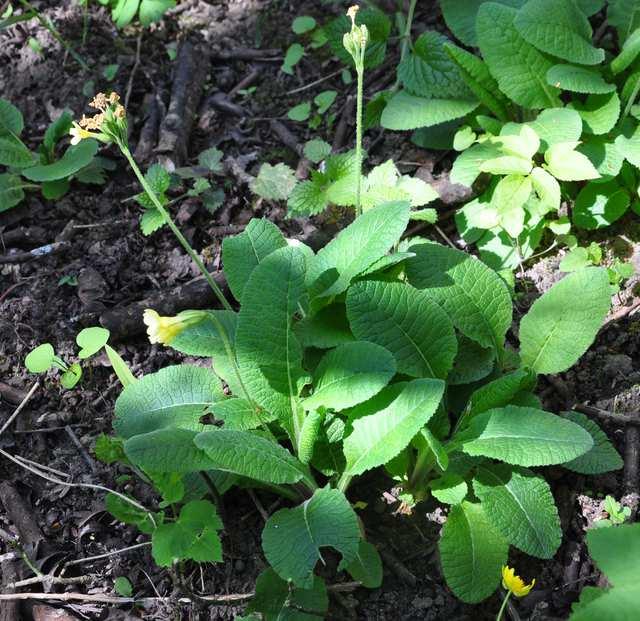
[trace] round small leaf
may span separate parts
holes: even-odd
[[[76,337],[76,343],[81,349],[78,355],[80,359],[85,359],[90,357],[100,350],[107,342],[110,334],[109,330],[99,327],[90,327],[82,330]]]
[[[297,16],[292,23],[292,29],[294,33],[299,35],[308,32],[312,30],[316,27],[316,21],[312,16]]]
[[[33,373],[40,373],[48,371],[52,366],[55,355],[52,345],[48,343],[43,343],[30,352],[25,359],[25,365],[28,370]]]

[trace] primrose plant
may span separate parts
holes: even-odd
[[[260,577],[254,609],[259,612],[274,609],[267,593],[293,593],[292,597],[326,602],[326,587],[314,571],[324,548],[335,548],[342,558],[338,567],[366,586],[376,587],[381,581],[380,561],[345,493],[361,474],[381,467],[402,486],[408,504],[431,497],[450,508],[440,544],[442,567],[449,586],[463,601],[478,602],[495,591],[510,545],[539,558],[551,558],[562,539],[557,509],[543,472],[530,469],[559,464],[574,471],[593,474],[621,467],[621,459],[596,424],[577,412],[561,416],[543,410],[534,393],[537,375],[568,370],[592,342],[610,306],[610,287],[605,269],[592,267],[568,275],[540,298],[520,323],[518,352],[504,341],[512,322],[512,302],[505,283],[492,269],[465,253],[424,240],[399,241],[411,217],[409,202],[386,202],[369,209],[316,254],[304,244],[290,242],[267,220],[252,220],[244,232],[223,242],[224,273],[240,310],[191,311],[166,319],[149,310],[145,316],[151,338],[188,355],[211,358],[212,369],[189,365],[172,366],[147,375],[125,388],[116,401],[114,429],[123,460],[156,484],[167,502],[187,502],[176,522],[161,514],[132,513],[110,503],[116,517],[139,525],[154,538],[154,556],[163,565],[181,559],[201,560],[196,547],[177,541],[155,545],[156,529],[188,522],[182,513],[214,486],[214,498],[235,486],[254,486],[283,496],[293,504],[271,515],[261,536],[264,554],[271,567]],[[210,545],[207,560],[221,560],[216,512],[210,504],[200,506],[193,542],[205,532]]]

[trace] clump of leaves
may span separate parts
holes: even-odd
[[[620,503],[611,495],[607,495],[604,500],[603,507],[604,512],[608,515],[608,518],[599,519],[594,524],[594,526],[599,528],[623,524],[631,515],[631,508]]]
[[[67,111],[63,112],[47,129],[37,153],[32,152],[24,143],[20,137],[24,129],[24,120],[20,111],[7,100],[0,98],[0,166],[5,167],[7,171],[0,173],[0,212],[10,209],[24,200],[25,190],[39,189],[45,198],[51,200],[59,199],[69,190],[71,181],[75,179],[83,183],[100,185],[105,183],[105,171],[115,169],[114,163],[106,158],[96,156],[99,144],[93,140],[86,140],[75,146],[68,147],[62,156],[59,156],[57,146],[61,139],[67,135],[72,125],[72,115]]]
[[[200,499],[208,492],[200,477],[204,473],[221,495],[235,485],[266,487],[294,503],[275,512],[266,523],[261,544],[270,567],[260,578],[253,610],[269,615],[300,602],[319,612],[326,610],[326,589],[314,569],[327,546],[342,556],[338,569],[373,588],[381,583],[380,558],[368,540],[346,495],[352,481],[367,471],[381,467],[402,486],[408,504],[432,496],[450,510],[439,547],[443,571],[450,588],[464,601],[478,602],[495,591],[510,545],[539,558],[551,558],[560,545],[562,532],[551,490],[538,467],[556,464],[581,473],[598,473],[621,467],[621,458],[595,423],[575,412],[562,417],[544,410],[534,393],[538,375],[566,371],[589,348],[611,304],[607,271],[594,266],[568,275],[540,298],[520,322],[518,351],[505,342],[512,321],[512,302],[506,285],[494,271],[466,253],[420,239],[399,243],[412,211],[408,201],[391,201],[370,208],[316,254],[303,244],[291,244],[268,220],[252,220],[242,234],[223,240],[223,261],[229,288],[239,304],[239,311],[217,310],[167,335],[165,343],[186,355],[211,357],[212,368],[189,365],[172,366],[150,374],[124,389],[116,402],[114,427],[128,461],[155,483],[165,498]],[[175,547],[173,558],[195,558]]]
[[[440,0],[444,18],[454,36],[466,46],[480,48],[476,55],[435,31],[422,32],[397,67],[397,88],[377,94],[370,104],[368,119],[392,130],[414,130],[413,141],[426,148],[455,148],[460,151],[451,174],[451,181],[475,188],[478,197],[463,208],[457,219],[460,232],[467,242],[476,244],[484,261],[498,270],[513,269],[536,252],[547,228],[557,235],[568,233],[573,227],[589,231],[611,225],[637,203],[640,158],[638,154],[638,62],[640,34],[633,17],[637,2],[609,1],[606,16],[617,32],[617,42],[607,42],[609,55],[595,45],[589,17],[603,8],[606,2],[558,2],[554,0],[519,0],[515,2],[484,2],[462,3],[457,0]],[[570,218],[557,216],[562,199],[572,204]]]

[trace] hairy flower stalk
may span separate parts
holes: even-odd
[[[343,45],[352,57],[354,61],[357,75],[357,98],[356,121],[356,160],[357,174],[356,197],[356,217],[362,213],[361,202],[362,174],[362,145],[363,99],[364,61],[366,48],[369,37],[369,33],[366,25],[356,25],[356,16],[359,10],[359,6],[352,6],[347,12],[348,17],[350,18],[352,23],[350,32],[346,33],[343,38]]]
[[[213,277],[206,268],[202,260],[189,243],[178,228],[152,188],[147,182],[134,159],[128,147],[128,128],[125,108],[119,103],[120,98],[116,93],[112,93],[108,96],[102,93],[98,93],[89,105],[100,112],[89,118],[83,116],[79,123],[74,123],[70,131],[72,138],[72,144],[77,144],[84,139],[93,138],[107,144],[112,142],[116,144],[126,158],[144,190],[149,197],[153,204],[185,250],[200,270],[223,307],[227,310],[232,310],[231,306],[218,286]]]

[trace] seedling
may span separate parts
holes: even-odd
[[[593,525],[598,528],[613,526],[617,526],[627,521],[631,515],[631,511],[630,507],[624,506],[613,497],[609,495],[605,497],[603,509],[608,515],[608,518],[599,519]]]

